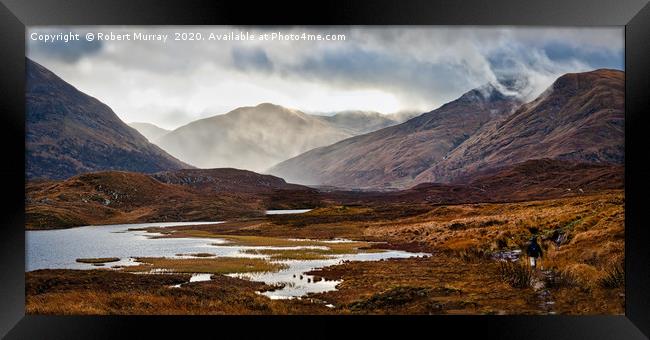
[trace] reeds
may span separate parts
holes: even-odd
[[[531,286],[534,274],[533,269],[524,263],[522,262],[515,262],[501,261],[499,264],[499,274],[501,278],[515,288],[527,288]]]
[[[471,263],[475,263],[485,259],[490,259],[490,252],[484,249],[475,247],[470,247],[462,250],[458,252],[458,256],[465,262]]]
[[[599,279],[599,285],[604,288],[610,288],[608,289],[623,287],[625,279],[624,270],[622,265],[615,265],[610,267],[605,270],[605,275]]]

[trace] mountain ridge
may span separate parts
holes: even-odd
[[[420,183],[433,182],[448,183],[471,173],[508,164],[514,164],[531,159],[551,158],[576,161],[621,163],[623,159],[623,100],[624,72],[616,70],[600,69],[587,72],[566,74],[560,77],[543,93],[531,102],[522,103],[503,93],[491,84],[468,91],[452,102],[400,124],[309,151],[272,167],[268,172],[296,183],[353,188],[407,188]]]
[[[446,153],[460,144],[484,124],[498,116],[510,113],[520,102],[513,96],[507,96],[498,91],[493,85],[468,91],[455,100],[445,104],[436,109],[410,119],[402,123],[362,135],[353,137],[328,146],[315,149],[278,164],[267,171],[295,183],[326,185],[362,188],[366,187],[375,188],[395,186],[404,187],[410,178],[425,170],[432,163],[444,157]]]
[[[197,120],[173,130],[158,140],[159,145],[173,155],[201,168],[230,167],[260,171],[272,164],[318,146],[331,143],[350,136],[350,134],[337,130],[320,119],[299,111],[268,103],[263,103],[256,106],[241,107],[227,113]]]
[[[26,58],[26,175],[28,179],[43,178],[62,179],[82,173],[105,170],[129,170],[139,172],[154,172],[165,170],[185,168],[190,166],[172,157],[155,145],[148,142],[144,136],[120,120],[110,107],[93,97],[87,95],[36,62]]]
[[[624,160],[624,133],[623,129],[624,115],[624,72],[616,70],[599,69],[594,71],[566,74],[558,78],[547,90],[534,100],[521,106],[518,110],[505,119],[487,126],[434,166],[416,177],[415,182],[447,182],[461,176],[492,167],[512,164],[536,158],[562,159],[575,161],[600,162],[621,164]]]
[[[167,129],[162,128],[154,124],[145,122],[132,122],[128,124],[128,125],[136,130],[151,142],[155,144],[156,141],[163,136],[172,131]]]

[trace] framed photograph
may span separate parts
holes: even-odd
[[[1,82],[5,154],[3,219],[0,333],[8,338],[114,338],[124,336],[184,336],[235,332],[243,337],[375,336],[405,329],[499,339],[645,339],[650,335],[649,238],[643,215],[648,187],[645,134],[650,87],[650,8],[645,1],[405,1],[247,4],[228,1],[4,1],[0,9],[3,76]]]

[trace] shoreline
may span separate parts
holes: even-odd
[[[412,314],[619,314],[624,310],[625,294],[621,279],[622,271],[616,272],[616,265],[624,257],[624,190],[589,195],[503,204],[488,203],[433,206],[425,210],[403,211],[398,207],[330,206],[295,215],[279,215],[202,225],[142,229],[148,232],[165,233],[167,238],[227,238],[236,244],[263,245],[267,244],[292,245],[295,239],[306,239],[319,242],[340,238],[365,242],[385,242],[363,246],[369,249],[427,250],[430,255],[422,258],[391,259],[363,262],[354,261],[337,264],[310,271],[306,275],[340,281],[336,290],[306,295],[300,303],[272,300],[257,300],[271,314],[295,313],[340,314],[382,314],[389,313]],[[531,227],[536,227],[546,254],[542,261],[543,270],[536,273],[527,288],[512,287],[509,283],[512,272],[504,272],[494,254],[523,249],[529,238]],[[44,291],[27,299],[32,302],[31,311],[47,311],[58,307],[52,304],[55,298],[71,294],[96,294],[102,291],[82,288],[75,292],[59,293]],[[173,313],[192,314],[198,306],[191,302],[193,294],[200,294],[211,283],[192,282],[195,292],[184,290],[185,307],[151,304]],[[221,306],[200,313],[228,313],[234,306]],[[149,299],[156,301],[168,293],[145,290]],[[336,307],[321,309],[321,302],[310,304],[304,300],[324,301]],[[120,275],[127,273],[109,271],[100,275],[129,279]],[[280,251],[275,256],[307,256]],[[224,299],[256,292],[245,290]],[[235,291],[243,282],[229,281]],[[241,313],[257,313],[240,305]],[[156,313],[154,309],[145,309],[141,313]],[[121,296],[129,296],[132,292],[120,291]],[[34,277],[35,272],[28,272],[26,277]],[[60,277],[65,287],[67,278]],[[104,296],[109,301],[114,298],[108,295]]]

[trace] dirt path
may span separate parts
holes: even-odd
[[[548,314],[552,315],[557,313],[553,309],[555,302],[551,293],[545,282],[553,282],[553,271],[546,269],[537,269],[531,281],[531,287],[535,290],[539,303],[539,307],[543,314]],[[514,262],[518,261],[522,255],[522,251],[518,249],[514,250],[511,250],[496,252],[492,254],[492,259],[499,261],[507,261]]]

